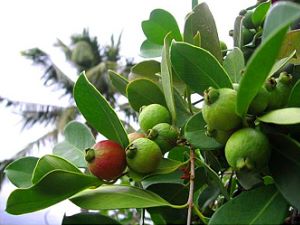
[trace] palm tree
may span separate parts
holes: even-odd
[[[69,98],[69,106],[64,107],[53,105],[14,101],[0,96],[0,102],[6,106],[14,109],[19,112],[22,117],[23,124],[23,128],[30,128],[37,124],[54,127],[51,131],[34,140],[23,149],[10,159],[0,162],[0,182],[3,178],[3,171],[6,165],[18,158],[29,154],[33,146],[38,145],[38,146],[46,140],[50,140],[55,143],[64,127],[68,122],[77,118],[79,113],[74,103],[72,93],[74,81],[66,74],[52,61],[50,56],[45,52],[38,48],[33,48],[22,52],[22,55],[32,61],[34,65],[41,66],[44,70],[42,77],[43,83],[45,87],[55,86],[57,90],[63,90],[63,96]],[[135,112],[131,110],[128,104],[118,105],[117,102],[118,94],[111,84],[108,75],[108,69],[112,69],[128,77],[129,69],[133,64],[133,59],[121,58],[120,53],[121,33],[116,43],[112,34],[110,45],[100,47],[96,37],[91,37],[88,30],[85,28],[81,34],[76,34],[71,36],[71,43],[69,46],[58,39],[55,46],[60,48],[64,53],[67,61],[73,65],[77,70],[77,75],[82,71],[86,71],[86,75],[96,88],[104,95],[111,105],[117,109],[121,110],[125,113],[127,120],[130,118],[136,118]],[[125,127],[130,125],[125,123]],[[94,132],[95,136],[98,133]]]

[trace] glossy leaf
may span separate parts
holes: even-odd
[[[147,79],[136,79],[128,84],[127,89],[127,94],[129,102],[131,106],[134,110],[138,112],[141,107],[145,105],[155,104],[154,103],[166,106],[165,99],[163,94],[160,88],[153,82]]]
[[[143,57],[148,58],[152,58],[161,56],[162,50],[162,45],[155,44],[149,41],[150,40],[145,40],[140,47],[140,55]]]
[[[280,139],[273,140],[271,141],[275,141],[274,148],[269,165],[270,171],[276,185],[278,189],[285,198],[290,204],[300,210],[300,197],[299,193],[300,179],[300,147],[299,143],[290,138],[286,137],[276,137]]]
[[[38,161],[34,169],[32,180],[33,183],[37,183],[40,179],[48,173],[54,170],[60,169],[61,170],[73,172],[77,173],[81,173],[81,171],[74,165],[64,159],[54,155],[46,155],[41,158]]]
[[[126,96],[126,89],[128,82],[128,81],[125,77],[120,74],[116,73],[115,71],[109,70],[108,73],[113,86],[124,96]]]
[[[266,19],[264,26],[263,36],[263,40],[260,46],[256,50],[252,56],[249,60],[244,74],[239,86],[237,97],[237,113],[242,117],[245,115],[251,102],[258,92],[265,81],[271,70],[276,59],[288,28],[290,23],[300,16],[300,8],[298,5],[289,3],[278,3],[271,8]]]
[[[188,119],[190,118],[191,114],[188,110],[187,104],[186,102],[181,96],[176,89],[173,89],[174,93],[174,97],[176,112],[176,126],[179,127],[183,127]]]
[[[199,32],[201,36],[201,47],[205,49],[213,55],[220,62],[222,61],[222,57],[219,39],[215,22],[212,14],[208,6],[205,2],[202,2],[193,9],[193,10],[186,18],[184,29],[184,41],[193,44],[195,43],[194,38]]]
[[[156,9],[151,12],[149,20],[143,21],[142,24],[142,28],[145,35],[150,42],[160,45],[163,45],[165,36],[170,32],[172,33],[171,35],[171,39],[174,39],[179,41],[183,38],[181,38],[181,34],[176,21],[174,17],[168,12],[162,9]]]
[[[16,215],[37,211],[48,207],[62,201],[87,188],[101,185],[102,183],[99,179],[93,176],[85,175],[81,173],[76,173],[68,171],[58,170],[54,170],[44,176],[39,182],[28,188],[24,189],[18,189],[13,191],[10,195],[7,201],[6,210],[8,213]]]
[[[223,64],[224,68],[231,79],[232,82],[235,83],[239,83],[240,80],[242,76],[242,70],[244,69],[245,65],[244,57],[243,53],[239,48],[235,47],[234,49],[227,54],[224,60]]]
[[[244,17],[239,15],[239,16],[236,17],[234,24],[234,30],[233,35],[234,47],[237,47],[241,49],[243,45],[243,41],[242,28],[243,27],[242,22]]]
[[[271,5],[271,4],[270,0],[269,2],[264,2],[258,5],[253,12],[252,16],[252,20],[253,24],[257,24],[261,25],[263,22],[269,9]]]
[[[152,192],[141,189],[137,187],[132,186],[118,185],[105,185],[93,190],[86,190],[76,195],[70,199],[73,203],[82,208],[92,210],[112,209],[133,208],[144,208],[160,206],[171,206],[171,204],[166,201],[156,194]]]
[[[10,181],[12,183],[16,186],[20,188],[26,188],[31,186],[32,184],[32,175],[35,167],[38,161],[38,158],[34,157],[25,157],[16,160],[11,163],[6,167],[4,171],[7,177]]]
[[[66,216],[66,214],[63,218],[62,225],[66,225],[81,224],[85,225],[90,224],[99,224],[104,225],[113,224],[117,225],[120,224],[119,222],[107,216],[102,215],[98,213],[88,212],[80,212],[82,213],[75,214],[71,216]]]
[[[199,112],[189,119],[185,126],[184,131],[184,135],[185,137],[193,146],[202,150],[214,150],[219,148],[223,146],[214,139],[215,138],[209,137],[205,134],[206,129],[205,128],[206,124],[204,120],[201,112]]]
[[[281,224],[284,220],[288,212],[288,204],[279,192],[272,184],[268,186],[264,186],[250,191],[244,192],[235,198],[226,203],[217,210],[213,215],[209,222],[210,225],[217,224]]]
[[[290,107],[300,107],[300,80],[298,80],[292,89],[288,100],[287,106]]]
[[[291,59],[295,57],[296,51],[293,51],[292,53],[285,58],[283,58],[277,61],[273,66],[268,76],[269,77],[273,75],[281,69],[289,62],[291,61]]]
[[[261,121],[266,123],[270,123],[282,125],[289,125],[296,124],[300,123],[300,108],[293,107],[289,108],[284,108],[271,111],[257,118]]]
[[[182,176],[183,172],[179,170],[175,170],[174,172],[166,174],[153,175],[146,178],[142,180],[142,184],[143,188],[147,189],[150,185],[157,184],[167,183],[168,184],[183,184],[184,182],[184,180],[179,178]]]
[[[178,76],[194,91],[202,95],[207,88],[211,86],[217,88],[221,88],[226,87],[231,88],[232,86],[230,79],[225,70],[213,55],[204,49],[191,45],[187,43],[179,42],[173,42],[171,48],[171,59],[172,65]]]
[[[140,62],[133,66],[129,75],[129,81],[133,81],[134,79],[143,78],[147,78],[153,81],[154,82],[158,82],[159,78],[160,77],[156,74],[160,73],[160,68],[161,66],[159,62],[155,60],[147,60]]]
[[[164,41],[164,45],[162,53],[161,73],[161,77],[162,87],[166,102],[166,104],[172,117],[172,121],[176,122],[176,113],[174,96],[173,91],[173,85],[172,68],[170,60],[170,52],[171,34],[169,33],[166,37]]]
[[[63,142],[59,143],[55,146],[53,150],[53,154],[60,156],[68,160],[74,164],[79,167],[86,167],[86,162],[84,158],[84,150],[94,145],[95,143],[95,139],[92,133],[88,127],[86,125],[76,121],[71,121],[71,122],[67,124],[64,130],[64,133],[65,139]]]
[[[91,126],[108,139],[113,140],[117,142],[125,148],[128,144],[128,139],[127,134],[124,128],[117,115],[113,109],[106,100],[87,79],[83,72],[79,77],[74,87],[74,96],[76,104],[79,110]]]
[[[295,51],[296,55],[297,56],[293,58],[289,61],[292,63],[296,64],[300,63],[300,46],[299,42],[300,36],[300,31],[299,29],[297,30],[293,30],[287,33],[287,34],[282,44],[280,52],[278,58],[282,58],[287,57]]]

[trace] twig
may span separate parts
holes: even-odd
[[[189,225],[191,224],[191,220],[193,205],[194,191],[194,187],[195,169],[195,152],[193,148],[191,146],[190,148],[190,186],[189,190],[188,205],[187,225]]]

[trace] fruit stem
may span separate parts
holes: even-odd
[[[95,156],[95,150],[91,148],[89,148],[85,150],[85,160],[88,162],[92,162],[94,160]]]
[[[195,151],[193,147],[190,147],[190,182],[189,195],[187,203],[188,203],[188,210],[187,221],[187,225],[189,225],[191,224],[191,220],[193,205],[194,191],[194,187],[195,169]]]

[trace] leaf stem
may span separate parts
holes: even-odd
[[[208,224],[209,220],[209,218],[205,217],[196,205],[195,204],[193,208],[194,210],[194,211],[200,219],[204,224]]]
[[[191,98],[191,92],[189,87],[187,87],[186,90],[186,96],[188,103],[188,107],[191,114],[193,115],[193,112]]]
[[[193,206],[194,191],[194,187],[195,169],[195,152],[194,148],[190,147],[190,185],[188,201],[187,200],[188,207],[187,224],[188,225],[192,224],[191,223],[192,212]]]

